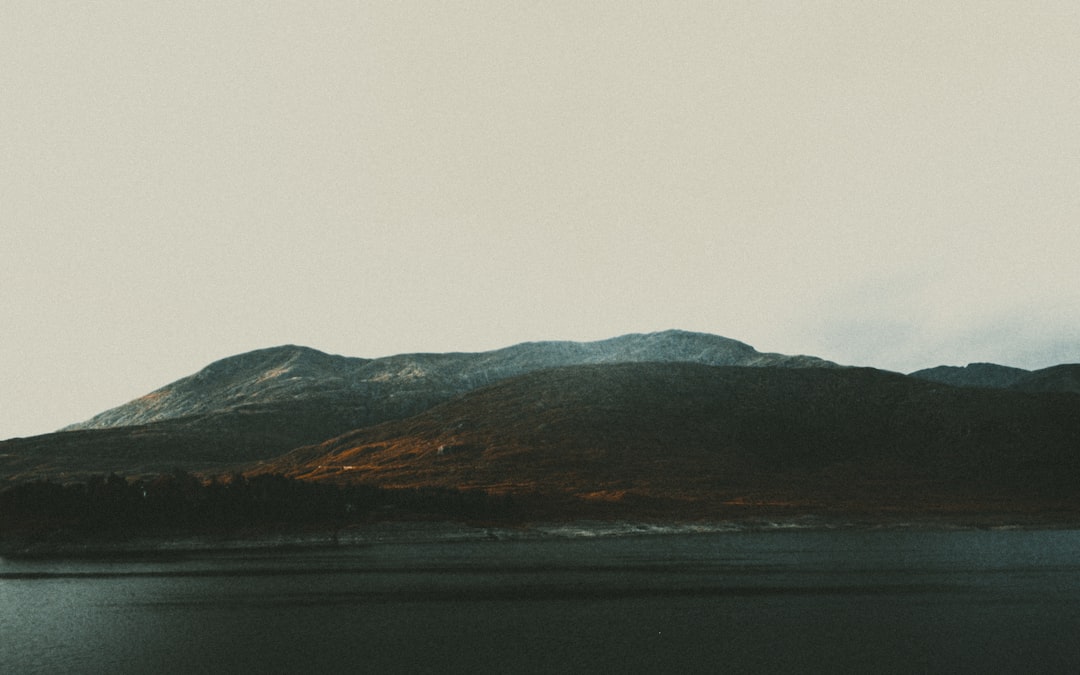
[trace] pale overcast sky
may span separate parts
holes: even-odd
[[[813,354],[840,362],[906,371],[934,365],[988,361],[1033,368],[1080,358],[1080,3],[1027,1],[569,2],[189,2],[5,0],[0,12],[0,438],[46,432],[129,400],[231,354],[287,342],[367,358],[410,351],[479,351],[534,339],[593,339],[672,328],[711,332],[747,342],[763,351]]]

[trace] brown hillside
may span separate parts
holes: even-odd
[[[924,508],[937,505],[1046,504],[1075,499],[1080,469],[1080,396],[955,388],[872,369],[768,369],[651,363],[569,367],[544,371],[497,383],[405,420],[382,424],[293,452],[256,468],[311,480],[401,486],[439,486],[629,502],[636,500],[692,505],[763,501],[842,506]]]

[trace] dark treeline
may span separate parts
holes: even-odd
[[[89,533],[104,532],[205,531],[281,526],[313,526],[340,527],[377,518],[416,514],[465,519],[504,518],[514,509],[509,497],[493,496],[481,491],[466,491],[441,488],[386,489],[367,485],[340,486],[303,482],[275,474],[246,477],[237,473],[225,480],[204,481],[181,470],[147,480],[128,480],[115,474],[96,476],[84,483],[60,484],[42,480],[19,484],[0,492],[0,534],[27,533],[60,529]]]

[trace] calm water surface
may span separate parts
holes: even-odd
[[[1080,673],[1080,531],[965,531],[847,530],[722,533],[500,541],[396,542],[308,551],[207,553],[144,560],[39,562],[0,560],[0,672],[160,673],[165,672],[491,672],[961,672]]]

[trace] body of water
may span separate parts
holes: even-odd
[[[415,538],[323,549],[202,552],[119,560],[34,561],[0,560],[0,672],[158,673],[175,672],[555,673],[560,672],[823,672],[1080,673],[1080,532],[1011,530],[935,531],[892,529],[763,531],[595,537],[584,529],[571,536],[459,541]]]

